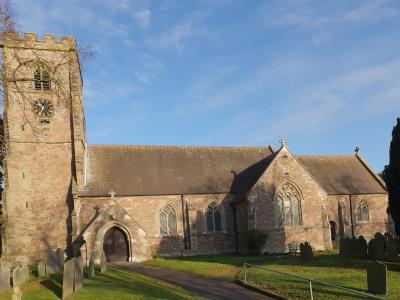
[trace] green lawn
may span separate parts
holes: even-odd
[[[85,279],[84,284],[84,288],[73,295],[70,299],[77,300],[90,300],[131,299],[199,299],[192,294],[177,287],[149,277],[130,272],[112,268],[109,268],[106,273],[96,273],[95,279]],[[33,279],[25,283],[22,288],[23,296],[23,300],[42,300],[60,299],[62,294],[62,275],[59,274],[39,279],[34,277]],[[11,299],[11,291],[6,293],[0,293],[0,299]]]
[[[367,291],[366,266],[368,261],[349,259],[341,257],[336,253],[318,253],[314,259],[310,261],[303,260],[299,257],[295,257],[286,255],[282,256],[272,255],[255,257],[235,256],[224,256],[202,257],[179,259],[156,259],[145,262],[146,265],[156,266],[195,273],[202,276],[231,281],[236,278],[243,279],[243,271],[242,267],[244,262],[265,266],[272,269],[332,283],[338,285],[348,287],[362,291]],[[248,282],[254,285],[293,299],[309,299],[309,287],[308,282],[306,282],[263,270],[251,269],[248,272]],[[363,299],[349,294],[316,285],[313,286],[314,295],[314,299]],[[388,299],[400,299],[400,272],[388,271],[389,285],[389,292]]]

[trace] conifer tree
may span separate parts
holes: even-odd
[[[397,235],[400,235],[400,118],[397,118],[397,124],[393,128],[392,135],[392,139],[390,144],[389,157],[389,164],[385,170],[384,175],[387,186],[389,197],[389,206],[390,212],[395,223]]]

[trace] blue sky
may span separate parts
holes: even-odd
[[[79,0],[60,1],[14,0],[13,5],[22,31],[76,36],[81,46],[91,45],[97,56],[84,64],[84,90],[89,143],[115,144],[264,146],[270,144],[278,145],[278,139],[284,135],[291,150],[297,154],[352,154],[356,145],[375,170],[380,171],[387,162],[391,130],[400,114],[400,1],[338,1],[176,0],[153,1],[139,0]]]

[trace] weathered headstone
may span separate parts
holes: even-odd
[[[42,277],[46,276],[46,264],[43,262],[39,262],[38,267],[38,277]]]
[[[21,300],[22,298],[22,294],[21,290],[19,286],[15,286],[17,287],[13,287],[13,289],[12,300]]]
[[[368,290],[370,293],[379,294],[386,294],[387,292],[387,268],[385,264],[377,261],[373,261],[375,262],[370,262],[367,267],[367,274]]]
[[[64,254],[62,250],[58,248],[57,249],[53,248],[49,248],[47,252],[47,267],[46,271],[48,275],[49,274],[62,273],[63,271],[64,258]]]
[[[12,277],[13,279],[13,287],[20,287],[24,280],[23,279],[23,272],[21,267],[19,266],[18,266],[13,269]]]
[[[351,255],[351,240],[349,238],[345,237],[344,237],[340,239],[340,246],[339,253],[341,256],[348,257]]]
[[[23,282],[28,281],[29,279],[29,275],[30,273],[28,265],[24,264],[22,267],[22,272]]]
[[[374,237],[374,238],[376,241],[376,260],[384,260],[385,256],[385,237],[380,233],[376,233]]]
[[[77,291],[83,288],[83,258],[81,257],[77,257],[74,259],[75,265],[75,276],[74,291]]]
[[[7,290],[11,288],[10,281],[10,264],[5,262],[0,262],[0,292],[6,291]]]
[[[357,244],[357,257],[360,258],[366,258],[367,256],[367,243],[364,237],[362,235],[358,237]]]
[[[90,258],[89,263],[89,272],[88,274],[89,278],[94,278],[95,274],[95,267],[93,254]]]
[[[61,273],[63,272],[64,260],[64,251],[62,249],[58,248],[56,251],[57,261],[59,272]]]
[[[301,258],[304,259],[312,259],[313,257],[313,251],[311,245],[307,242],[303,243],[305,244],[301,243],[300,246],[300,250]]]
[[[396,262],[399,260],[398,245],[398,240],[394,236],[389,233],[386,233],[385,235],[386,239],[385,244],[385,260],[388,261],[392,262]]]
[[[352,257],[357,257],[358,255],[358,242],[357,238],[353,236],[350,240],[349,245],[349,256]]]
[[[72,259],[67,261],[64,265],[63,277],[62,298],[63,299],[73,294],[74,290],[75,267],[75,263],[74,259]]]
[[[101,251],[100,256],[100,272],[102,273],[107,271],[107,267],[106,256],[104,252],[105,251]]]

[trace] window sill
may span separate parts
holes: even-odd
[[[216,235],[221,234],[225,234],[228,232],[225,230],[223,231],[219,231],[213,232],[203,231],[203,234],[206,235]]]

